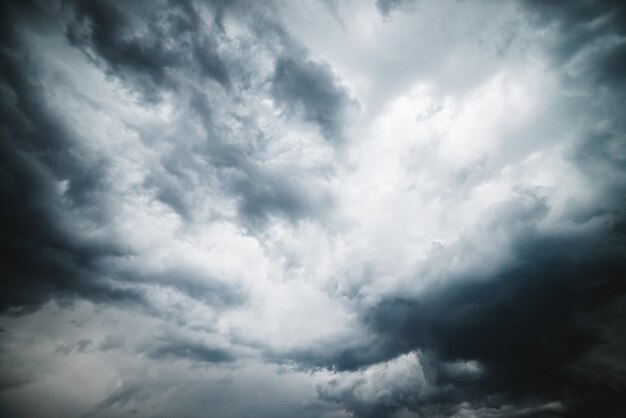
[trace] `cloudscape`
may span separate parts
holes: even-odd
[[[618,0],[210,0],[66,1],[8,0],[0,10],[0,416],[41,418],[190,417],[222,418],[625,417],[626,408],[626,3]]]

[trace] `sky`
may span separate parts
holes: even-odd
[[[545,1],[429,0],[175,0],[103,1],[15,0],[0,5],[0,415],[4,417],[420,418],[427,417],[626,417],[626,4],[616,0]]]

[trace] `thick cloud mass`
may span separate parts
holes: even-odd
[[[303,1],[31,1],[3,1],[0,12],[0,415],[20,417],[358,417],[626,417],[626,114],[626,6],[620,1]]]

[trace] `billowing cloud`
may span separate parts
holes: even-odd
[[[275,98],[288,109],[301,107],[306,119],[318,124],[324,136],[335,141],[341,140],[343,126],[350,115],[350,109],[354,113],[356,105],[349,97],[345,90],[340,87],[330,69],[325,66],[309,61],[290,58],[280,58],[277,62],[273,82]]]
[[[625,318],[626,314],[626,120],[623,116],[626,7],[615,1],[540,2],[334,1],[52,1],[3,2],[0,35],[0,218],[0,415],[32,417],[206,416],[227,417],[389,417],[622,416],[626,410]]]

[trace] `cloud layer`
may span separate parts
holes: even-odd
[[[393,417],[624,416],[626,400],[626,130],[624,82],[626,7],[618,1],[542,2],[329,1],[34,1],[4,2],[0,30],[0,218],[0,411],[3,416],[113,417],[210,416],[221,417]]]

